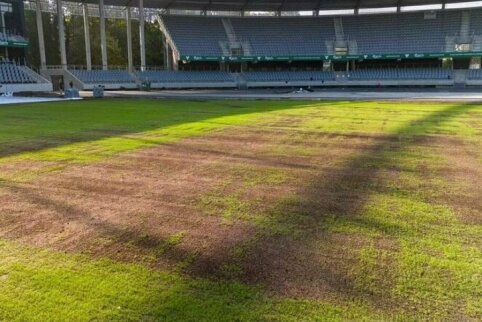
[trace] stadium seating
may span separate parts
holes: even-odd
[[[333,19],[323,19],[310,17],[306,18],[287,17],[283,18],[267,17],[269,18],[231,18],[232,23],[237,36],[241,40],[248,40],[251,46],[252,55],[265,55],[270,56],[293,55],[318,55],[327,53],[327,48],[325,44],[325,40],[334,40],[335,35]]]
[[[468,79],[471,80],[482,80],[482,69],[471,69],[473,70],[469,70],[468,75]]]
[[[412,69],[372,69],[360,70],[352,71],[347,74],[347,78],[354,81],[363,80],[445,80],[453,78],[452,71],[450,70],[438,68],[414,68]]]
[[[0,63],[0,84],[33,84],[37,82],[34,78],[32,78],[29,74],[22,70],[23,69],[12,62],[4,61]]]
[[[446,50],[446,38],[460,36],[462,21],[462,11],[454,11],[438,11],[435,15],[430,17],[421,12],[389,14],[343,16],[339,18],[340,26],[335,32],[335,21],[333,17],[233,17],[229,18],[209,17],[163,16],[163,22],[181,55],[214,55],[219,56],[223,53],[220,43],[228,39],[221,19],[230,19],[237,40],[249,43],[251,56],[301,56],[330,54],[330,45],[341,37],[345,44],[352,42],[354,45],[351,53],[363,54],[417,53],[442,52]],[[470,12],[470,25],[469,36],[482,35],[482,10],[473,8]]]
[[[342,18],[345,37],[352,40],[356,40],[359,54],[408,53],[441,52],[445,51],[445,36],[455,36],[460,32],[461,17],[461,13],[456,11],[454,12],[439,12],[436,19],[424,19],[424,13],[410,13],[400,14],[395,17],[393,15],[367,16],[354,16],[344,17]]]
[[[227,41],[227,36],[224,29],[221,18],[207,18],[191,16],[163,16],[163,23],[174,40],[179,51],[184,55],[214,55],[221,56],[223,53],[219,41]]]
[[[100,84],[98,85],[107,84],[112,84],[135,83],[136,79],[127,71],[119,70],[83,70],[69,70],[74,76],[83,82],[89,84]]]
[[[137,74],[141,81],[149,81],[153,83],[166,83],[170,82],[181,83],[194,83],[198,82],[205,83],[214,83],[233,82],[234,80],[232,76],[228,72],[214,71],[144,71]]]
[[[312,71],[282,71],[260,72],[255,71],[253,72],[247,72],[243,74],[246,80],[250,82],[299,82],[301,81],[309,83],[311,81],[335,81],[335,76],[334,72]]]

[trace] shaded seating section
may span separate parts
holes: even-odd
[[[469,70],[468,75],[468,79],[471,80],[482,80],[482,69],[471,69],[473,70]]]
[[[244,73],[245,79],[250,82],[303,82],[318,81],[335,81],[335,73],[330,71],[265,71],[255,71],[253,72],[248,72]]]
[[[335,37],[333,18],[329,19],[315,18],[311,17],[299,18],[286,17],[282,18],[270,17],[265,18],[231,18],[232,24],[235,31],[240,40],[246,40],[250,43],[252,55],[261,55],[276,56],[289,55],[298,56],[327,54],[327,47],[324,41],[333,41]]]
[[[135,83],[136,79],[127,71],[121,70],[75,70],[69,70],[73,75],[83,82],[87,84],[116,84]]]
[[[439,68],[415,68],[411,69],[371,69],[351,71],[347,74],[347,78],[354,81],[361,80],[445,80],[453,78],[453,72],[450,70]]]
[[[138,72],[138,76],[141,81],[149,81],[153,83],[170,83],[168,82],[177,83],[223,83],[234,82],[234,78],[228,72],[218,71],[145,71],[141,72]]]
[[[410,53],[418,53],[441,52],[445,51],[445,40],[446,36],[455,36],[459,34],[461,23],[461,12],[457,11],[449,11],[445,12],[437,12],[436,19],[426,19],[423,12],[398,14],[396,17],[392,15],[361,16],[348,16],[342,18],[345,37],[351,40],[356,40],[359,54]],[[478,31],[482,34],[482,29]],[[479,9],[478,14],[482,13]]]
[[[250,55],[259,56],[301,56],[333,54],[333,44],[335,40],[344,40],[353,44],[352,53],[361,54],[422,53],[445,52],[447,43],[446,38],[460,36],[462,20],[462,11],[438,11],[433,15],[427,15],[423,12],[388,14],[343,16],[339,18],[341,23],[336,37],[334,17],[232,17],[228,18],[210,17],[162,16],[166,28],[173,40],[181,55],[221,56],[223,52],[219,43],[227,40],[227,32],[224,28],[222,19],[229,19],[236,37],[240,41],[249,43]],[[470,9],[470,20],[469,37],[476,35],[482,36],[482,9]]]
[[[219,56],[223,55],[222,49],[219,43],[221,41],[227,41],[227,37],[221,18],[209,18],[190,16],[168,16],[162,16],[163,23],[169,33],[174,40],[179,51],[184,55],[214,55]]]
[[[18,66],[13,62],[6,61],[2,61],[0,64],[0,84],[33,84],[37,82],[36,80],[27,73],[19,66]]]

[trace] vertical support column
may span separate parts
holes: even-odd
[[[129,72],[133,72],[133,61],[132,42],[131,21],[131,9],[130,7],[126,7],[126,13],[127,37],[127,41],[128,67]]]
[[[108,69],[107,59],[107,45],[106,40],[105,19],[104,0],[99,0],[99,7],[100,25],[100,29],[101,49],[102,63],[102,67],[103,71]]]
[[[174,70],[173,61],[173,52],[171,47],[169,43],[165,37],[164,38],[164,68],[167,70]]]
[[[168,52],[167,47],[167,41],[165,36],[163,33],[162,37],[163,51],[163,68],[167,70],[167,56]]]
[[[57,0],[56,5],[57,3],[57,14],[58,22],[59,44],[61,62],[61,65],[63,69],[67,69],[66,43],[65,38],[64,21],[64,17],[62,4],[62,0]]]
[[[41,2],[40,0],[36,0],[36,19],[38,35],[38,39],[40,56],[40,67],[41,71],[46,69],[46,59],[45,44],[44,35],[43,24],[41,8]]]
[[[145,41],[145,30],[144,5],[143,0],[139,0],[139,18],[140,48],[141,69],[143,72],[146,68],[146,62]]]
[[[88,9],[88,5],[87,3],[83,3],[83,16],[84,28],[85,46],[86,64],[87,70],[91,70],[92,69],[91,48],[90,35],[89,14]]]

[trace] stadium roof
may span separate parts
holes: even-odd
[[[144,0],[144,8],[169,9],[192,10],[225,11],[300,11],[323,10],[334,10],[360,8],[376,8],[406,6],[426,5],[446,3],[451,3],[474,2],[470,0],[237,0]],[[105,0],[105,5],[122,6],[138,6],[138,0]],[[73,2],[84,2],[97,4],[99,0],[66,0]]]

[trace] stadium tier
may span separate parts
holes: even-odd
[[[195,83],[199,82],[214,83],[233,83],[234,81],[233,76],[226,72],[216,71],[144,71],[142,72],[138,72],[138,78],[142,81],[147,81],[153,83],[166,83],[170,82],[177,83]]]
[[[334,72],[314,71],[280,71],[264,72],[248,72],[243,74],[246,80],[250,82],[296,82],[331,81],[335,81],[336,77]]]
[[[36,83],[36,80],[15,64],[10,62],[4,62],[0,64],[0,83],[5,84],[29,84]]]
[[[435,79],[444,80],[449,80],[453,78],[453,73],[451,70],[443,69],[436,69],[419,68],[415,69],[384,69],[362,70],[357,70],[349,72],[347,76],[352,80],[437,80]]]
[[[149,83],[152,88],[201,88],[216,87],[233,88],[238,86],[234,76],[228,72],[216,71],[180,71],[158,70],[139,71],[135,73],[130,73],[126,71],[93,70],[89,71],[85,70],[67,70],[65,77],[68,82],[74,82],[75,86],[81,89],[91,89],[99,85],[109,89],[122,89],[120,88],[131,89],[141,87],[142,84]]]
[[[29,68],[25,66],[18,65],[14,62],[6,60],[2,60],[0,63],[0,93],[15,92],[24,92],[47,91],[52,91],[52,86],[50,82]]]
[[[168,28],[172,38],[176,40],[176,45],[178,46],[178,50],[187,55],[223,55],[219,41],[227,41],[227,37],[221,19],[207,19],[203,17],[196,17],[191,16],[187,17],[177,16],[165,16],[163,19]]]
[[[403,85],[411,85],[407,81],[417,85],[453,85],[455,77],[452,70],[440,68],[407,68],[405,69],[365,69],[341,72],[315,70],[307,71],[253,71],[238,73],[229,73],[225,71],[139,71],[133,74],[126,71],[107,71],[101,70],[91,71],[69,70],[68,74],[73,75],[73,79],[66,78],[75,82],[76,86],[82,89],[91,89],[95,86],[101,85],[108,89],[131,88],[137,88],[148,81],[152,88],[207,88],[211,87],[226,88],[234,88],[242,84],[247,87],[316,86],[335,86],[339,85],[346,86],[358,86],[379,84],[376,82],[388,82],[387,85],[397,85],[396,81]],[[475,80],[482,79],[482,72],[474,70],[470,72],[468,77]]]
[[[116,70],[106,70],[108,71],[100,70],[71,70],[70,72],[76,77],[83,82],[89,84],[108,84],[125,83],[127,84],[136,82],[136,80],[128,71]]]
[[[72,80],[79,88],[88,89],[101,85],[108,89],[130,89],[144,87],[149,83],[154,88],[226,88],[302,86],[411,86],[482,85],[480,74],[480,60],[482,53],[482,8],[467,10],[446,10],[329,16],[279,16],[185,15],[167,14],[160,17],[160,26],[164,36],[164,70],[151,70],[141,65],[141,71],[134,72],[103,70],[68,70],[66,76],[67,80]],[[468,66],[479,70],[471,71]]]
[[[482,9],[466,11],[444,11],[433,13],[422,12],[372,15],[359,15],[336,17],[208,17],[162,16],[163,25],[181,56],[222,56],[231,54],[224,44],[227,43],[239,49],[238,56],[311,56],[336,54],[336,49],[342,47],[347,50],[346,54],[356,55],[361,54],[429,53],[456,52],[456,44],[471,44],[471,51],[482,51],[481,44],[477,39],[482,38]]]
[[[468,74],[468,79],[471,80],[482,80],[482,69],[478,69],[476,70],[470,70]]]

